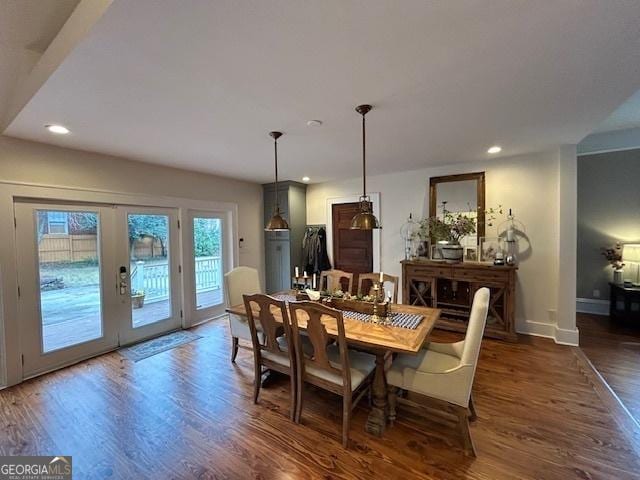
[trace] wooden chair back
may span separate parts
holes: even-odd
[[[373,285],[379,281],[380,273],[364,273],[360,274],[359,273],[357,294],[362,295],[367,295],[372,294]],[[388,282],[393,284],[392,302],[397,304],[399,277],[387,274],[383,274],[383,288]],[[386,295],[386,289],[385,291],[385,297]]]
[[[352,293],[353,285],[353,280],[354,274],[340,270],[333,269],[321,272],[320,281],[320,291],[325,290],[331,292],[340,289],[346,293]]]
[[[306,369],[309,365],[342,377],[342,385],[338,386],[329,382],[323,382],[317,378],[312,379],[311,383],[344,396],[351,395],[351,373],[342,311],[314,302],[303,301],[289,303],[291,327],[295,348],[298,384],[300,388],[303,381],[307,378]],[[327,348],[333,338],[328,335],[323,322],[336,322],[338,334],[337,340],[340,356],[340,368],[337,368],[330,363],[327,353]],[[312,347],[312,354],[305,354],[301,346],[301,326],[306,318],[306,325],[305,330]]]
[[[262,363],[262,352],[265,350],[277,355],[287,356],[290,361],[290,365],[293,365],[294,357],[291,346],[292,333],[291,326],[285,302],[264,294],[255,294],[251,295],[243,295],[244,302],[253,346],[254,354],[259,362]],[[289,345],[288,351],[283,351],[277,339],[283,333]],[[282,319],[282,323],[275,319],[274,311],[279,313]],[[257,320],[261,326],[261,335],[258,335],[257,324]],[[257,317],[252,307],[257,307]]]

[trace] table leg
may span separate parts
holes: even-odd
[[[384,432],[386,427],[388,415],[388,408],[387,387],[385,369],[385,352],[376,353],[376,368],[372,385],[372,408],[367,421],[365,428],[367,432],[380,437]]]

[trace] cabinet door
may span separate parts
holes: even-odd
[[[266,290],[268,294],[273,293],[291,288],[290,255],[290,246],[288,240],[278,240],[268,239],[265,243],[265,250],[266,256],[265,260],[266,274]]]

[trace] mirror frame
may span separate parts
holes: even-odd
[[[485,172],[476,172],[470,173],[443,176],[431,177],[429,181],[429,216],[434,217],[437,213],[437,184],[473,180],[477,181],[477,206],[478,210],[477,221],[477,244],[479,245],[481,238],[485,236]]]

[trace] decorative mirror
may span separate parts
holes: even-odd
[[[480,238],[485,237],[485,172],[472,173],[435,177],[430,177],[429,212],[429,217],[443,216],[443,205],[446,206],[446,210],[454,214],[463,213],[477,216],[477,233],[464,238],[464,246],[478,246]]]

